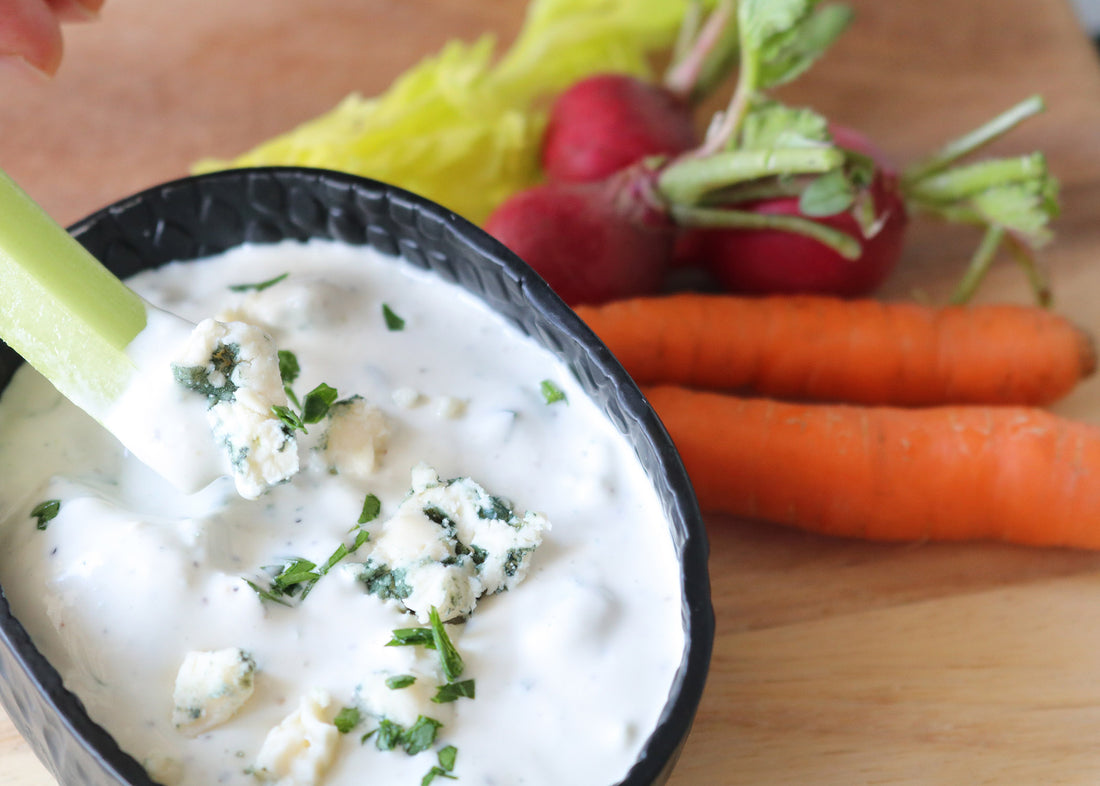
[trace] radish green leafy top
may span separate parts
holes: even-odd
[[[413,190],[479,223],[507,196],[538,181],[540,175],[538,151],[547,113],[540,100],[591,74],[606,71],[651,76],[650,55],[671,46],[691,1],[684,0],[532,0],[517,40],[497,60],[493,36],[484,36],[472,44],[453,41],[400,76],[385,93],[371,99],[352,93],[332,110],[229,161],[200,161],[195,170],[208,171],[225,167],[274,164],[323,166],[379,179]]]

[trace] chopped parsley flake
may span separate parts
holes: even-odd
[[[403,726],[384,718],[380,720],[379,727],[373,732],[375,736],[375,744],[377,749],[385,751],[393,750],[396,746],[400,744],[405,732]],[[363,740],[367,739],[370,734],[364,736]]]
[[[343,707],[334,718],[333,723],[341,734],[347,734],[356,726],[361,722],[361,715],[359,709],[354,707]]]
[[[41,502],[32,509],[30,513],[30,517],[36,519],[36,529],[41,530],[45,530],[49,521],[55,518],[59,513],[61,502],[57,499],[52,499]]]
[[[316,564],[306,559],[299,558],[286,562],[280,573],[274,577],[274,586],[282,591],[288,592],[297,585],[319,578],[319,574],[315,572]]]
[[[433,765],[429,771],[422,779],[421,786],[428,786],[437,777],[442,777],[450,779],[457,780],[457,776],[453,775],[443,768],[437,765]]]
[[[260,292],[286,279],[290,273],[284,273],[275,277],[262,282],[235,284],[228,287],[232,292],[240,292],[253,291]]]
[[[322,382],[304,397],[302,408],[302,420],[308,424],[314,424],[319,422],[327,415],[329,410],[338,397],[338,393],[336,389]]]
[[[407,674],[397,675],[387,678],[385,683],[389,689],[397,690],[409,687],[415,683],[417,677]]]
[[[438,651],[442,670],[449,683],[453,684],[461,674],[464,668],[464,662],[451,640],[439,615],[437,610],[433,605],[429,613],[430,628],[406,628],[393,630],[391,639],[385,646],[421,646]],[[473,681],[468,679],[470,694],[472,699]]]
[[[338,391],[327,384],[322,382],[306,395],[300,407],[300,412],[295,412],[292,408],[282,405],[272,405],[272,413],[281,420],[290,431],[300,430],[304,433],[309,434],[305,424],[314,424],[320,422],[328,413],[332,405],[338,397]],[[288,384],[283,384],[289,399],[294,402],[298,400]],[[282,361],[280,367],[282,374]]]
[[[406,728],[385,718],[381,719],[377,728],[361,736],[361,744],[373,736],[377,749],[385,751],[393,750],[400,746],[410,755],[415,755],[429,749],[434,743],[439,729],[443,724],[435,719],[420,715],[412,726]]]
[[[277,350],[279,365],[280,376],[284,386],[284,390],[288,398],[296,407],[301,408],[300,402],[291,387],[292,383],[297,379],[300,373],[300,366],[296,355],[292,352],[288,350]]]
[[[272,405],[272,413],[291,431],[300,430],[304,433],[309,433],[300,415],[289,407],[284,405]]]
[[[381,511],[381,502],[377,496],[372,493],[368,493],[364,500],[360,516],[359,515],[358,524],[362,525],[370,522],[377,518]]]
[[[435,648],[438,652],[443,673],[448,681],[454,681],[461,675],[464,668],[463,660],[451,641],[446,631],[436,608],[432,606],[429,613],[429,619]]]
[[[406,321],[395,313],[388,304],[382,303],[382,313],[387,329],[391,331],[400,331],[404,329]]]
[[[263,599],[272,601],[287,606],[294,605],[287,600],[295,598],[300,602],[309,594],[318,581],[343,559],[358,550],[369,538],[369,532],[355,528],[356,535],[351,545],[340,543],[322,567],[304,558],[290,558],[280,565],[269,566],[264,570],[271,575],[270,587],[266,589],[254,582],[246,579],[246,583]]]
[[[281,349],[277,351],[281,379],[285,385],[291,385],[298,377],[300,373],[300,364],[295,354],[288,350]]]
[[[457,779],[457,777],[451,774],[454,768],[457,754],[457,749],[452,745],[447,745],[439,750],[437,754],[438,765],[433,766],[423,778],[421,782],[421,786],[427,786],[437,777],[443,777],[451,779]]]
[[[447,745],[439,750],[438,755],[439,766],[448,772],[452,771],[455,765],[457,754],[457,748],[452,745]]]
[[[412,726],[408,728],[402,736],[402,744],[409,755],[415,755],[430,748],[434,744],[438,730],[442,726],[441,722],[426,716],[420,715]]]
[[[446,703],[453,702],[460,698],[475,698],[475,683],[473,679],[468,679],[456,682],[449,682],[443,685],[438,686],[436,695],[431,700],[436,703]]]
[[[430,628],[405,628],[392,630],[392,639],[385,646],[424,646],[431,649],[435,648],[433,632]]]
[[[540,384],[540,389],[545,402],[548,405],[560,402],[568,403],[566,395],[558,386],[549,379],[545,379]]]

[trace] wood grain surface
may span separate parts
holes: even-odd
[[[672,784],[1096,784],[1100,773],[1100,554],[979,544],[878,545],[816,537],[763,524],[709,518],[718,633],[708,689]],[[449,39],[493,30],[507,43],[519,25],[524,5],[516,0],[108,0],[100,22],[67,29],[67,57],[56,80],[37,86],[0,81],[0,164],[63,224],[144,186],[182,175],[201,156],[230,156],[329,108],[349,92],[378,93],[405,68]],[[1100,335],[1100,71],[1090,43],[1063,0],[854,0],[858,21],[829,57],[784,94],[871,134],[897,163],[904,163],[1032,93],[1043,93],[1050,109],[996,146],[997,152],[1044,150],[1064,187],[1056,243],[1043,254],[1055,286],[1056,308]],[[882,295],[942,300],[977,240],[974,232],[917,221],[901,267]],[[0,717],[0,785],[37,786],[52,781],[5,720]],[[1021,302],[1030,299],[1020,271],[1005,263],[995,269],[980,298]],[[1093,380],[1055,409],[1100,424],[1100,380]]]

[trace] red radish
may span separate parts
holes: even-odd
[[[681,96],[664,87],[621,74],[601,74],[581,80],[562,93],[553,104],[543,142],[542,165],[548,179],[566,182],[589,182],[601,180],[648,156],[677,154],[695,147],[697,139],[691,104]]]
[[[776,229],[693,229],[685,231],[677,243],[676,261],[696,264],[707,269],[722,288],[728,291],[755,294],[780,293],[817,293],[851,297],[868,294],[881,285],[895,266],[902,250],[908,218],[905,204],[896,173],[884,160],[884,156],[865,137],[850,129],[835,126],[832,130],[836,145],[868,155],[876,162],[876,172],[869,191],[877,220],[870,235],[866,238],[850,211],[813,219],[819,223],[844,232],[859,240],[861,248],[859,258],[851,260],[817,240],[803,235]],[[801,216],[798,196],[767,199],[736,207],[764,215]]]
[[[501,205],[488,219],[484,228],[533,267],[569,305],[592,304],[629,296],[654,293],[660,290],[675,240],[675,230],[660,207],[649,199],[654,172],[637,166],[599,183],[547,183],[518,193]]]
[[[736,11],[733,0],[720,0],[705,19],[697,14],[685,15],[681,44],[660,85],[622,74],[600,74],[580,80],[558,96],[550,112],[542,150],[542,166],[548,179],[566,182],[596,182],[652,156],[674,156],[694,148],[698,142],[693,108],[719,83],[732,66],[737,50],[736,25],[731,23]]]

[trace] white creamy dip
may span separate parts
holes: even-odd
[[[297,434],[302,471],[254,501],[242,499],[227,476],[192,495],[183,494],[125,452],[117,441],[28,367],[21,368],[0,401],[0,581],[16,615],[96,721],[165,784],[376,784],[417,786],[447,745],[458,750],[451,774],[462,784],[606,786],[623,778],[659,717],[684,648],[675,550],[656,495],[627,443],[604,418],[561,363],[464,291],[373,250],[316,242],[238,248],[218,257],[145,272],[128,282],[147,300],[197,323],[206,317],[257,324],[301,363],[293,389],[299,397],[323,382],[361,403],[340,413],[348,430],[326,434],[327,420]],[[526,577],[509,585],[504,561],[472,585],[481,595],[467,621],[445,626],[476,686],[476,697],[435,704],[431,699],[444,678],[436,651],[420,646],[386,646],[394,629],[424,626],[421,618],[365,590],[362,565],[376,546],[393,563],[408,546],[390,523],[415,480],[427,495],[506,498],[533,527],[506,547],[543,539],[527,556]],[[300,557],[322,566],[341,544],[351,548],[368,494],[382,503],[378,518],[361,526],[371,537],[314,583],[306,599],[289,607],[261,598],[247,581],[262,581],[263,568]],[[372,735],[381,715],[407,727],[423,714],[442,724],[429,750],[379,750]],[[360,723],[345,734],[335,730],[334,717],[346,706],[360,709]],[[30,511],[45,500],[60,500],[58,514],[38,527]],[[288,276],[261,291],[232,292],[230,285],[268,280]],[[547,379],[566,399],[548,404],[541,386]],[[433,470],[441,479],[470,478],[452,487],[435,488]],[[405,322],[402,329],[388,328],[382,306]],[[388,688],[387,677],[416,677],[408,687]],[[204,695],[211,699],[202,718],[188,714]]]

